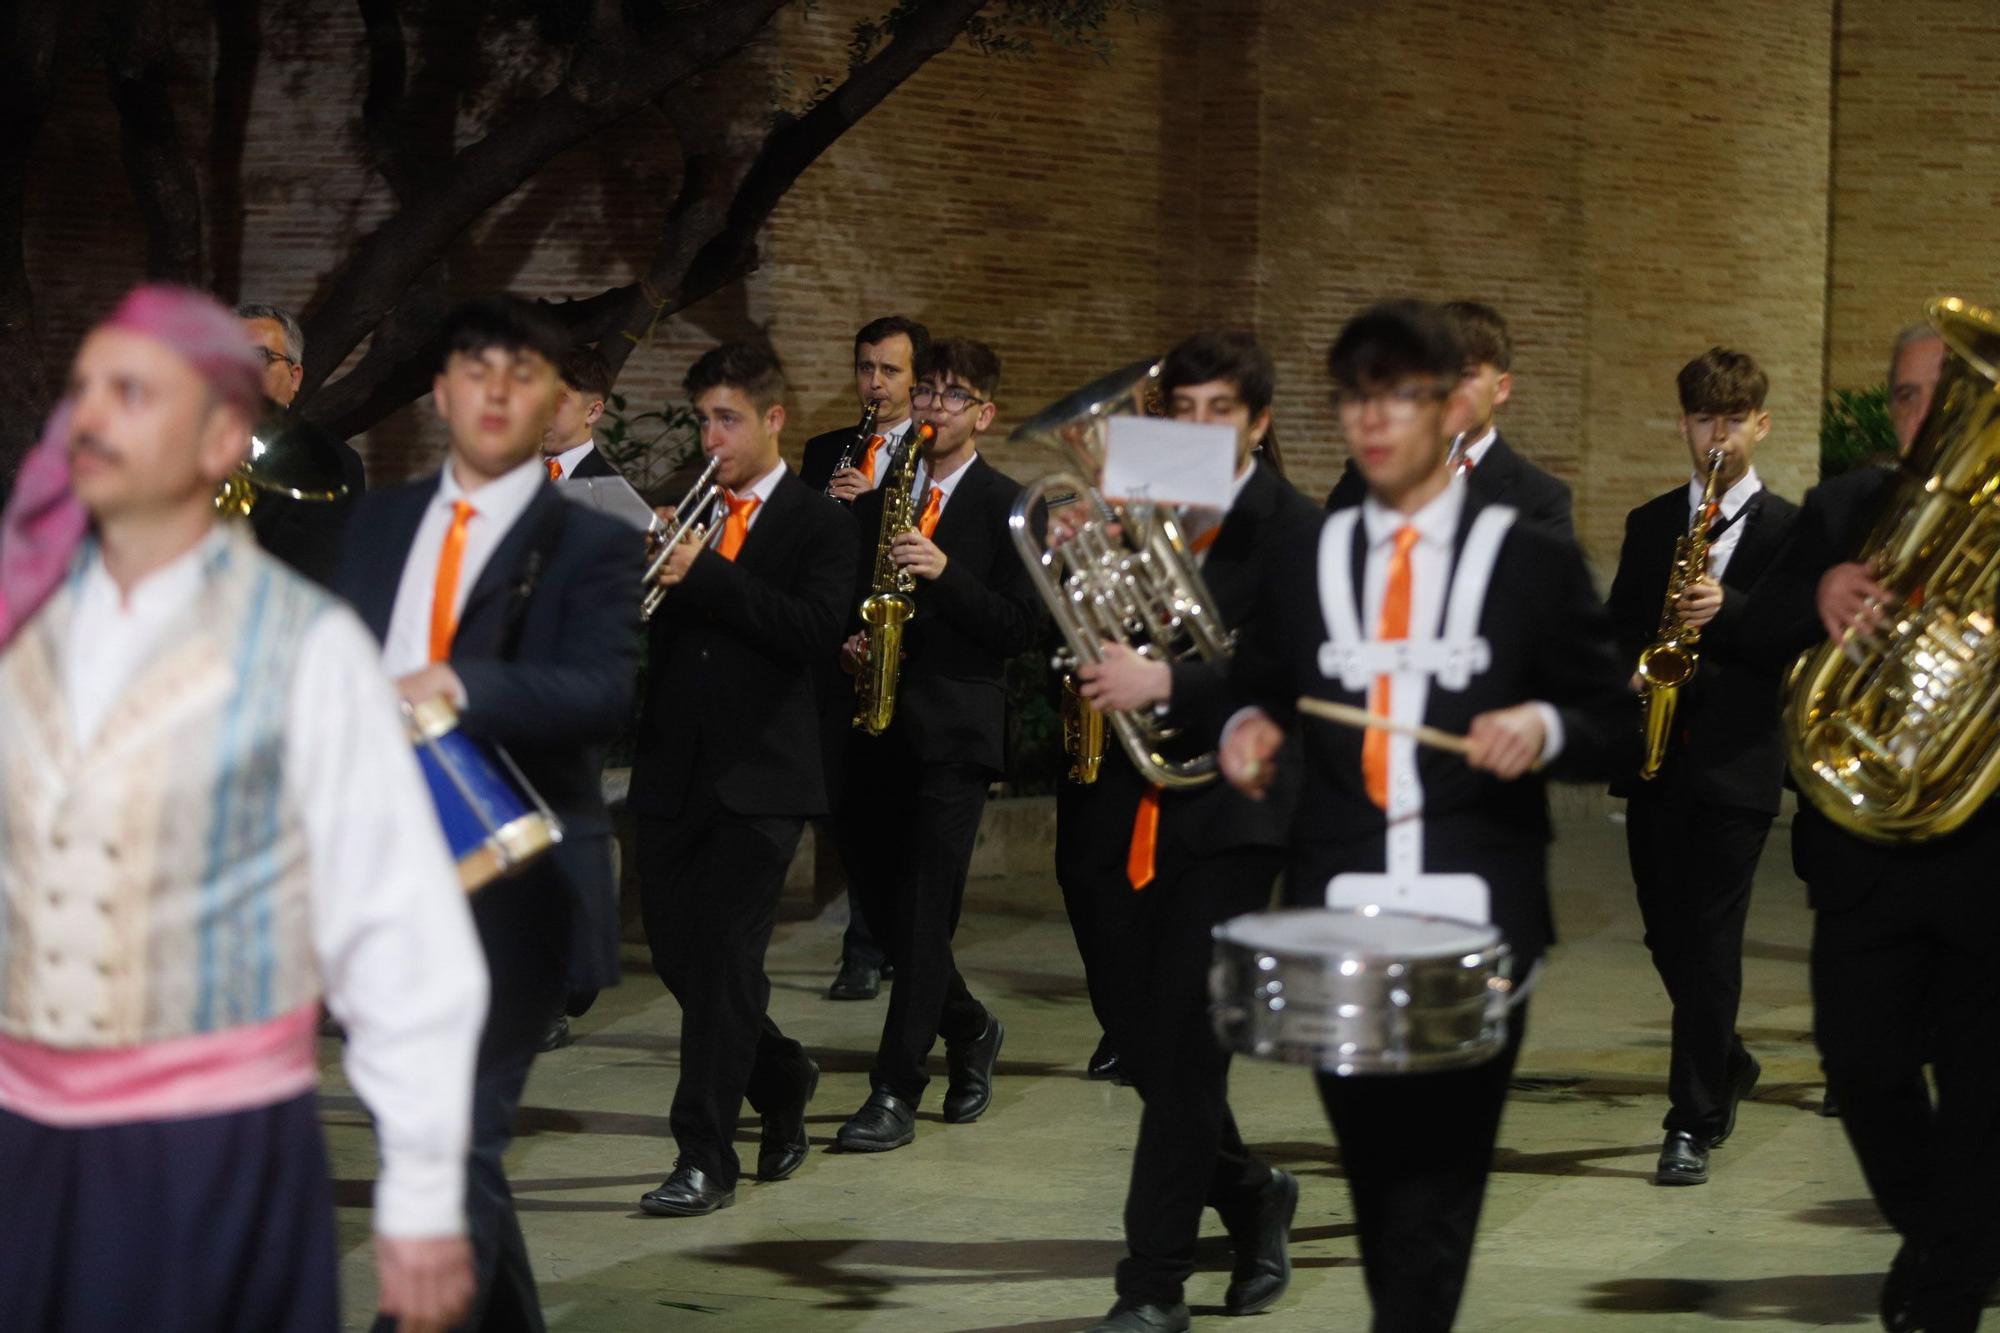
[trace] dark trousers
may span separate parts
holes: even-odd
[[[1626,834],[1646,943],[1672,1006],[1672,1038],[1664,1130],[1688,1132],[1706,1144],[1722,1132],[1728,1111],[1728,1089],[1751,1059],[1735,1029],[1742,991],[1743,938],[1754,875],[1772,820],[1770,815],[1700,800],[1670,773],[1634,792],[1627,805]]]
[[[41,1333],[99,1333],[103,1330],[146,1329],[166,1333],[333,1333],[339,1324],[333,1204],[315,1094],[309,1092],[273,1106],[220,1115],[88,1128],[53,1128],[0,1109],[0,1328]]]
[[[1503,1106],[1525,1028],[1526,1003],[1511,1013],[1508,1043],[1495,1059],[1471,1068],[1433,1073],[1347,1077],[1317,1075],[1320,1094],[1339,1145],[1358,1230],[1365,1282],[1373,1310],[1372,1333],[1443,1333],[1450,1329],[1461,1300]]]
[[[849,921],[842,937],[842,960],[844,965],[860,965],[880,969],[885,961],[884,952],[867,920],[862,904],[862,894],[855,892],[850,874],[848,899],[849,909]]]
[[[1097,881],[1099,918],[1115,945],[1105,971],[1116,997],[1112,1035],[1143,1103],[1124,1217],[1128,1253],[1117,1268],[1116,1289],[1121,1298],[1156,1304],[1177,1304],[1193,1265],[1202,1211],[1212,1206],[1232,1229],[1251,1210],[1272,1172],[1244,1143],[1226,1099],[1230,1055],[1218,1044],[1209,1016],[1208,973],[1213,948],[1210,930],[1222,920],[1266,908],[1285,853],[1280,849],[1248,849],[1201,857],[1177,855],[1165,844],[1156,859],[1156,878],[1142,891],[1133,891],[1123,875]]]
[[[951,1044],[974,1040],[985,1031],[990,1015],[970,991],[955,965],[951,945],[962,907],[968,867],[986,799],[989,776],[980,765],[921,763],[894,729],[882,738],[855,737],[850,744],[850,791],[870,790],[885,794],[892,816],[879,819],[856,848],[856,860],[868,868],[862,883],[863,905],[896,972],[871,1081],[915,1107],[927,1083],[926,1060],[938,1037]]]
[[[1913,1289],[1921,1327],[1943,1333],[1974,1329],[2000,1263],[2000,1063],[1993,1052],[2000,1025],[2000,971],[1991,964],[1992,943],[2000,937],[2000,895],[1994,892],[1991,860],[1974,873],[1925,874],[1921,852],[1899,861],[1884,881],[1852,903],[1816,912],[1811,964],[1815,1030],[1831,1094],[1840,1102],[1842,1123],[1881,1211],[1919,1256]],[[1922,1068],[1933,1065],[1938,1095],[1934,1103]]]
[[[1109,1038],[1115,1023],[1110,964],[1111,940],[1098,903],[1108,892],[1101,886],[1114,880],[1125,886],[1125,863],[1131,811],[1125,810],[1117,832],[1110,825],[1119,824],[1119,815],[1106,807],[1123,804],[1109,800],[1103,784],[1079,784],[1064,780],[1059,783],[1057,795],[1055,869],[1062,900],[1083,967],[1088,998],[1099,1027]]]
[[[544,1327],[537,1290],[504,1167],[504,1154],[511,1143],[523,1090],[543,1035],[566,1002],[569,913],[564,887],[546,874],[535,870],[489,885],[472,899],[473,914],[490,976],[489,1009],[475,1068],[470,1151],[467,1167],[467,1222],[474,1263],[475,1291],[471,1312],[461,1328],[488,1333],[539,1333]],[[393,1333],[394,1321],[378,1315],[374,1333]]]
[[[785,1036],[767,1014],[771,986],[764,965],[785,875],[804,828],[801,817],[748,817],[723,810],[709,798],[696,798],[674,818],[639,817],[635,823],[644,920],[654,968],[681,1007],[680,1072],[669,1117],[680,1158],[725,1188],[733,1188],[741,1171],[733,1140],[744,1100],[761,1114],[802,1093],[808,1065],[800,1043]]]

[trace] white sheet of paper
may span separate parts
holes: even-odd
[[[602,476],[586,478],[574,478],[558,483],[558,489],[565,498],[607,514],[634,527],[641,532],[649,530],[655,520],[655,513],[633,487],[621,477]]]
[[[1377,906],[1385,910],[1420,913],[1483,924],[1491,924],[1490,889],[1483,877],[1470,873],[1399,875],[1351,872],[1335,876],[1327,885],[1326,898],[1328,907],[1355,909]]]
[[[1236,432],[1229,426],[1180,422],[1156,418],[1119,416],[1108,421],[1103,490],[1109,500],[1192,506],[1221,510],[1228,508],[1234,472]]]

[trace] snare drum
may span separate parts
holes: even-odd
[[[504,750],[469,737],[459,730],[456,710],[446,699],[436,698],[406,710],[413,743],[463,888],[470,893],[498,878],[515,872],[562,840],[561,824],[520,773]]]
[[[1475,1065],[1495,1056],[1507,1040],[1510,950],[1493,927],[1445,918],[1367,909],[1303,909],[1249,914],[1214,927],[1215,950],[1210,982],[1213,1021],[1222,1046],[1243,1054],[1307,1065],[1338,1075],[1432,1071]]]

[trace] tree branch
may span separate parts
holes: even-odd
[[[244,217],[242,168],[262,39],[258,0],[213,0],[218,59],[213,78],[213,104],[208,153],[208,216],[211,221],[209,248],[213,266],[215,291],[232,301],[240,299]]]
[[[65,0],[19,0],[0,22],[0,123],[10,127],[0,138],[0,476],[11,477],[22,455],[33,442],[50,397],[43,363],[39,324],[27,275],[23,240],[30,154],[51,101],[53,57],[68,9]]]
[[[192,157],[185,149],[171,98],[172,53],[163,0],[133,0],[129,3],[107,6],[104,14],[106,67],[111,97],[119,116],[123,157],[147,235],[147,271],[149,276],[204,287],[208,285],[202,203]]]

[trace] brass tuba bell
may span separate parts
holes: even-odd
[[[260,494],[270,494],[307,502],[330,502],[346,496],[348,488],[342,470],[338,441],[322,427],[267,401],[267,411],[252,432],[249,452],[242,463],[218,486],[214,501],[217,510],[226,515],[249,517]]]
[[[1929,301],[1926,314],[1949,351],[1929,414],[1902,465],[1893,499],[1877,521],[1860,554],[1890,595],[1887,615],[1873,636],[1848,643],[1827,642],[1801,656],[1791,671],[1784,716],[1790,766],[1800,792],[1834,823],[1870,840],[1894,843],[1935,839],[1962,825],[2000,785],[2000,637],[1995,634],[1996,593],[2000,587],[2000,318],[1954,297]]]

